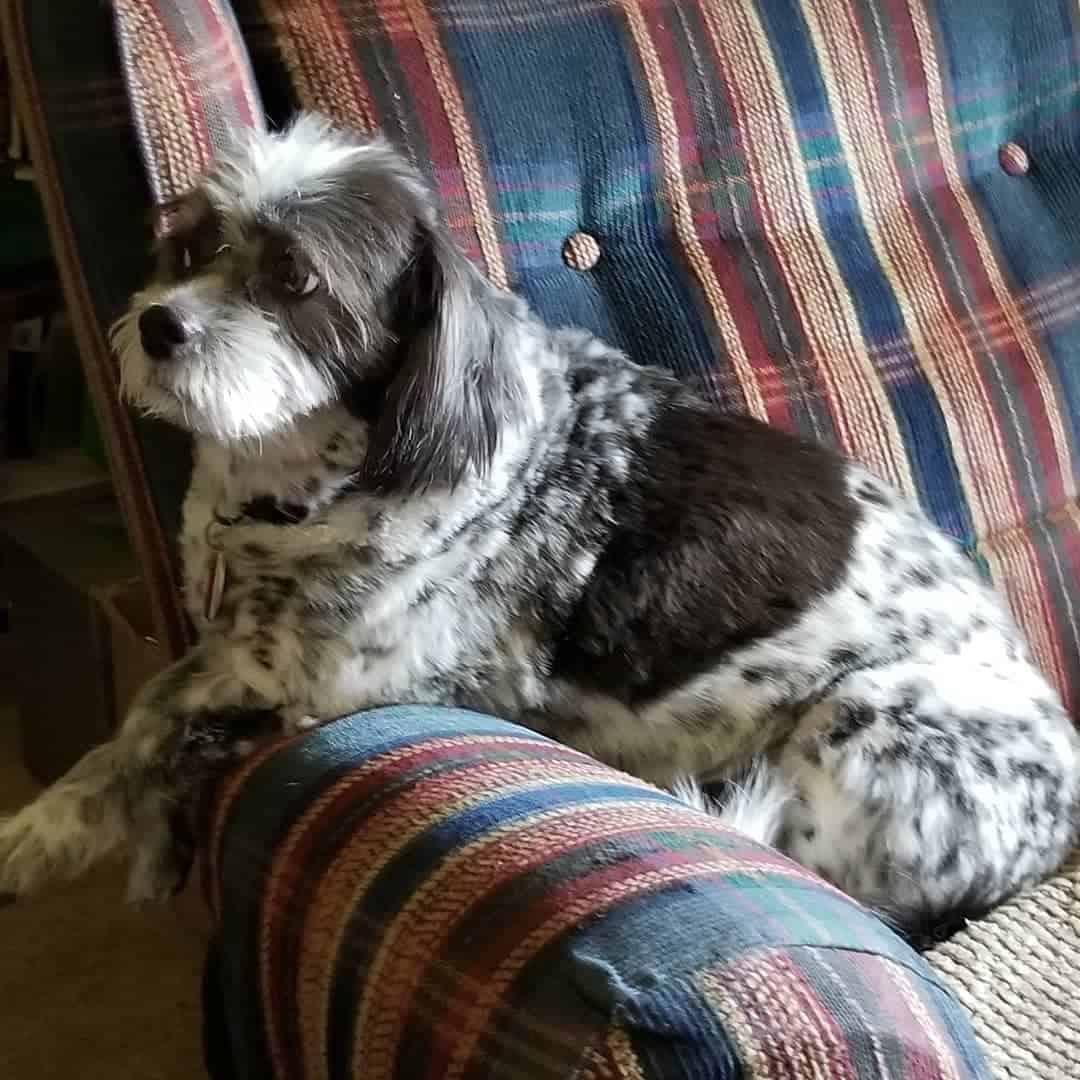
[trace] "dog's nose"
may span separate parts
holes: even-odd
[[[163,305],[152,305],[139,316],[138,324],[142,346],[145,352],[154,359],[167,359],[175,348],[187,341],[188,335],[182,323],[176,314],[170,307]]]

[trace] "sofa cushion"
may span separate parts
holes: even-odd
[[[415,1078],[426,1077],[698,1077],[964,1078],[989,1076],[964,1015],[923,960],[873,916],[799,866],[639,781],[524,729],[472,713],[400,706],[359,715],[264,751],[228,780],[208,809],[207,882],[218,926],[206,985],[210,1056],[214,1080],[230,1077]]]

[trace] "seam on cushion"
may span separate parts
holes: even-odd
[[[762,946],[763,949],[776,948],[790,950],[827,951],[859,954],[874,957],[908,971],[922,981],[945,993],[951,1000],[955,1000],[952,992],[941,980],[934,970],[927,965],[929,972],[920,970],[908,962],[876,950],[857,946],[835,945],[820,945],[806,943],[802,944],[790,944],[779,946]]]
[[[1080,506],[1080,496],[1071,496],[1040,514],[994,530],[982,536],[978,536],[966,541],[959,541],[963,551],[970,556],[981,554],[984,548],[992,547],[1006,538],[1045,524],[1059,525],[1068,519],[1070,507]]]

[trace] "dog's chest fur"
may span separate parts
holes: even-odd
[[[365,451],[365,425],[338,406],[311,417],[286,439],[242,451],[202,444],[186,506],[183,549],[188,610],[202,633],[236,652],[238,669],[256,692],[293,715],[327,719],[369,705],[403,701],[463,704],[515,718],[659,780],[677,772],[708,772],[759,751],[790,730],[793,712],[852,669],[969,645],[978,636],[993,652],[1021,651],[1009,624],[954,547],[875,480],[826,452],[749,421],[721,417],[664,375],[637,367],[585,335],[560,332],[535,366],[534,423],[507,436],[489,475],[449,491],[379,496],[350,486]],[[219,550],[227,565],[226,588],[214,620],[204,617],[210,571]]]

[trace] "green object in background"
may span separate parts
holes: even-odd
[[[0,274],[6,274],[32,266],[50,263],[52,259],[48,233],[36,187],[33,182],[8,177],[0,179],[0,221],[4,222],[0,234]]]
[[[106,471],[108,470],[108,461],[104,443],[96,415],[88,394],[83,396],[83,400],[80,439],[80,447],[85,455]]]

